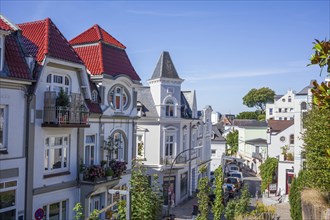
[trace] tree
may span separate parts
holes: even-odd
[[[255,119],[257,120],[259,115],[258,112],[246,111],[242,112],[240,112],[236,117],[236,119]]]
[[[141,164],[137,162],[133,167],[132,174],[130,182],[131,186],[131,219],[136,220],[141,220],[158,219],[161,210],[161,206],[162,202],[158,181],[158,176],[153,174],[153,180],[150,186],[148,178],[146,172],[146,168]]]
[[[227,155],[235,155],[237,153],[238,149],[238,130],[235,130],[229,133],[228,134],[226,138],[226,142],[230,147],[231,148],[227,149]]]
[[[221,217],[224,212],[223,197],[223,191],[222,186],[224,182],[223,172],[222,170],[222,166],[219,166],[215,171],[215,187],[214,191],[215,197],[214,203],[212,207],[212,211],[214,216],[214,220],[221,220]]]
[[[330,130],[330,109],[323,109],[313,108],[307,115],[304,120],[304,126],[306,130],[303,135],[304,145],[306,160],[306,180],[315,188],[325,192],[330,192]]]
[[[197,195],[198,201],[198,208],[200,212],[197,217],[197,220],[206,220],[208,219],[209,209],[209,197],[210,191],[209,180],[207,176],[200,178],[198,185],[198,190],[199,190]],[[205,166],[200,169],[201,174],[206,172],[206,168]]]
[[[297,177],[294,178],[290,188],[289,196],[290,210],[290,215],[292,219],[297,220],[302,220],[302,215],[301,196],[301,192],[303,185],[303,171],[300,171],[298,177],[296,178]]]
[[[241,217],[247,214],[248,214],[248,209],[250,201],[250,195],[247,186],[244,186],[242,193],[239,199],[235,198],[235,199],[229,201],[226,207],[225,212],[225,218],[228,220],[232,220],[238,218],[239,216]]]
[[[263,164],[260,165],[260,174],[262,181],[261,187],[262,193],[268,186],[268,185],[272,183],[275,175],[275,172],[278,166],[278,159],[274,158],[268,157]]]
[[[263,87],[259,89],[252,88],[243,98],[243,104],[249,107],[256,107],[258,111],[259,109],[263,115],[264,111],[265,113],[266,103],[270,103],[274,101],[275,92],[269,88],[267,87]]]

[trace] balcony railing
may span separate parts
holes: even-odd
[[[82,99],[80,94],[71,94],[73,100],[68,107],[55,106],[56,94],[55,92],[45,92],[44,108],[43,117],[43,122],[42,126],[45,127],[89,127],[89,110],[85,106]]]
[[[161,164],[165,165],[166,166],[171,166],[171,165],[175,158],[175,156],[168,156],[164,158],[161,158]],[[187,163],[187,157],[186,155],[182,155],[178,157],[175,162],[174,165],[185,164]]]

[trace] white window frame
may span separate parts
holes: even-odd
[[[46,81],[49,91],[54,91],[58,94],[62,88],[66,94],[70,95],[71,93],[71,80],[69,76],[65,74],[53,73],[54,72],[47,74],[46,79]],[[57,82],[55,82],[56,80],[54,79],[59,79],[59,78],[63,79],[61,83]]]
[[[2,143],[0,143],[0,151],[4,151],[8,149],[8,137],[7,139],[8,133],[8,124],[9,126],[8,119],[9,119],[8,114],[8,106],[6,105],[0,105],[0,112],[1,110],[3,114],[1,115],[1,111],[0,113],[0,132],[2,132]]]
[[[109,90],[107,98],[109,106],[116,112],[121,112],[125,110],[127,110],[130,105],[130,96],[129,92],[126,87],[120,84],[117,84],[113,86]],[[116,99],[119,98],[119,102],[117,106],[117,104]]]
[[[177,128],[171,127],[167,127],[169,128],[164,128],[164,136],[163,147],[164,151],[163,152],[164,158],[175,158],[175,157],[177,153]],[[168,146],[166,145],[171,144],[172,144],[172,152],[171,156],[170,154],[166,155],[166,150]],[[173,137],[173,141],[166,141],[168,140],[167,137]]]
[[[63,200],[56,202],[52,202],[54,203],[44,205],[42,206],[45,212],[45,217],[44,215],[45,220],[49,220],[50,206],[51,205],[58,203],[60,204],[59,207],[59,220],[66,220],[68,218],[69,212],[68,210],[69,206],[69,199],[65,199],[67,200]],[[62,207],[63,202],[65,202],[66,210],[66,214],[65,214],[66,219],[63,218],[62,213]]]
[[[5,47],[5,39],[4,35],[0,34],[0,71],[2,71],[4,64]]]
[[[57,173],[67,171],[69,170],[69,165],[70,159],[69,161],[70,155],[70,136],[68,135],[56,135],[52,136],[46,136],[44,140],[44,171],[46,174]],[[53,169],[52,168],[50,163],[51,163],[49,159],[50,155],[50,150],[54,150],[55,149],[61,149],[61,168]],[[55,145],[55,139],[54,142],[54,146],[50,146],[51,142],[50,139],[52,138],[62,138],[62,145]],[[49,147],[47,147],[46,142],[47,138],[49,138]],[[65,146],[64,139],[65,138],[67,138],[67,143]],[[66,153],[66,161],[65,159],[64,155],[63,157],[64,152],[67,152]],[[66,167],[64,167],[64,163],[66,162]],[[46,161],[47,163],[47,168],[45,165]]]
[[[84,155],[84,163],[86,166],[95,165],[97,160],[96,149],[96,135],[94,134],[90,134],[92,135],[86,135],[85,138]],[[90,139],[94,141],[92,142],[87,142],[87,137],[92,138]],[[93,157],[90,156],[93,154]]]
[[[1,180],[0,185],[1,185],[0,190],[0,192],[3,192],[15,190],[15,201],[13,206],[8,207],[0,209],[0,213],[6,212],[9,211],[15,210],[15,217],[18,218],[17,213],[18,215],[16,206],[18,197],[17,196],[17,188],[18,180],[16,179],[8,179],[4,180]],[[7,184],[11,182],[16,182],[16,186],[10,186],[6,187],[6,183]]]
[[[114,138],[114,135],[117,133],[119,133],[121,138],[119,144],[118,142],[118,147],[114,149],[111,153],[113,155],[109,155],[110,160],[125,161],[125,153],[127,142],[128,141],[125,133],[121,130],[116,130],[111,133],[111,137]],[[122,152],[121,154],[119,153],[120,151]],[[127,160],[126,162],[128,162]]]

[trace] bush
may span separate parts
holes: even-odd
[[[294,178],[292,183],[291,186],[289,195],[290,211],[290,215],[293,220],[301,220],[302,218],[301,196],[301,192],[302,184],[300,183],[303,175],[302,176],[302,172],[300,172],[298,178]]]

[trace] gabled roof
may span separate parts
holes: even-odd
[[[3,71],[5,72],[7,77],[10,77],[22,79],[33,79],[26,61],[18,39],[17,32],[15,32],[5,37],[5,67]]]
[[[87,44],[94,43],[101,41],[118,47],[124,49],[126,49],[126,47],[120,42],[112,36],[99,26],[99,25],[96,24],[84,32],[77,36],[71,40],[70,39],[70,44],[73,45]]]
[[[273,132],[281,132],[283,131],[294,124],[294,121],[292,120],[268,120],[268,126],[271,130]]]
[[[226,140],[221,134],[222,131],[220,130],[218,125],[219,123],[212,125],[212,130],[214,133],[214,138],[211,140],[222,141],[226,141]]]
[[[308,94],[308,90],[314,87],[313,84],[313,82],[316,80],[311,80],[309,85],[305,87],[299,92],[295,95],[307,95]]]
[[[244,127],[267,127],[267,122],[265,121],[260,121],[252,119],[234,119],[232,124],[233,126]]]
[[[81,64],[83,63],[79,57],[73,49],[69,43],[56,26],[51,20],[50,18],[45,18],[47,19],[37,21],[20,24],[18,25],[22,32],[23,37],[23,41],[26,47],[27,52],[35,58],[40,63],[43,61],[46,55],[50,57],[72,62]]]
[[[169,54],[169,52],[165,51],[163,51],[159,59],[155,69],[151,78],[152,79],[165,78],[180,79],[173,63]]]
[[[143,116],[150,117],[158,117],[158,114],[155,105],[150,89],[150,87],[139,87],[137,93],[137,102],[140,102],[143,106],[143,110],[142,110],[144,114]]]
[[[10,21],[4,16],[0,14],[0,29],[6,31],[15,31],[19,30],[19,29],[15,24]]]
[[[126,47],[97,25],[95,25],[83,33],[79,35],[70,41],[75,50],[79,55],[84,62],[87,68],[92,75],[99,75],[106,74],[114,77],[122,75],[125,75],[129,77],[133,80],[139,81],[141,80],[131,63],[126,53],[125,49]]]

